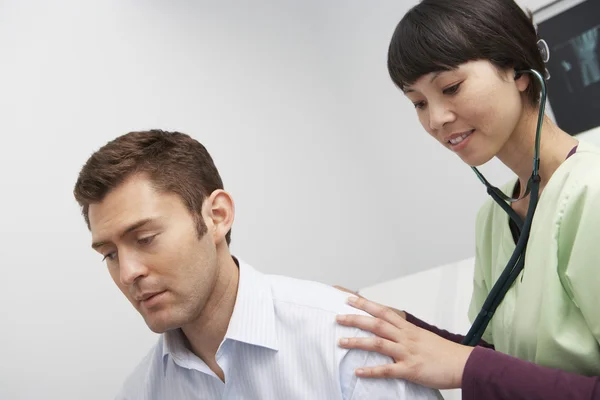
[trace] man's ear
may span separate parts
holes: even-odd
[[[209,231],[208,233],[212,234],[215,243],[219,244],[226,241],[226,235],[231,229],[235,215],[235,208],[233,200],[230,194],[223,190],[217,188],[206,200],[206,218],[210,219],[211,223],[208,227]]]

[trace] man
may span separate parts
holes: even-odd
[[[399,380],[358,379],[353,372],[358,367],[388,363],[393,361],[376,353],[343,349],[335,344],[340,337],[368,336],[366,332],[341,326],[334,321],[337,314],[359,312],[345,304],[346,294],[322,284],[263,274],[233,257],[229,252],[230,232],[234,217],[234,202],[224,189],[220,176],[209,154],[199,142],[182,133],[154,131],[134,132],[118,137],[93,154],[81,170],[74,192],[92,236],[92,247],[103,256],[114,282],[142,316],[151,331],[161,334],[159,341],[126,381],[118,398],[123,399],[388,399],[437,399],[440,394],[429,389]]]

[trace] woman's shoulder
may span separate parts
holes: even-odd
[[[567,159],[555,173],[550,183],[544,190],[545,192],[538,205],[546,208],[550,206],[556,213],[561,209],[569,208],[569,205],[586,200],[591,196],[600,198],[600,148],[592,144],[580,141],[576,153]],[[506,214],[490,196],[479,208],[476,219],[476,233],[481,242],[485,238],[489,239],[495,235],[502,233],[508,222]],[[509,196],[513,194],[513,190],[517,182],[516,177],[498,188],[505,194]]]
[[[591,167],[597,167],[600,163],[600,147],[597,146],[590,143],[580,142],[578,146],[577,150],[575,154],[568,159],[572,161],[573,166],[571,167],[578,170],[584,168],[587,173],[583,175],[588,177],[589,173],[600,174],[600,169],[596,168],[588,168]]]
[[[557,271],[564,289],[571,299],[579,307],[597,307],[597,300],[592,294],[597,292],[598,274],[597,261],[600,254],[597,240],[600,224],[600,150],[596,147],[586,144],[580,145],[576,154],[569,159],[569,164],[565,163],[565,167],[560,176],[561,180],[556,182],[561,184],[556,207],[556,222],[557,254],[558,260]],[[600,328],[598,320],[587,316],[588,322],[592,321]]]
[[[596,193],[600,194],[600,148],[588,143],[580,142],[577,149],[576,153],[569,157],[554,174],[552,181],[552,185],[549,184],[546,188],[549,192],[553,192],[555,196],[559,197],[561,202],[571,202],[577,199],[582,195],[588,195]]]

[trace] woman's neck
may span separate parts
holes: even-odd
[[[527,110],[523,114],[515,130],[497,157],[518,176],[520,184],[520,191],[519,196],[523,195],[528,181],[532,174],[537,122],[537,110]],[[539,190],[543,189],[554,173],[566,158],[573,147],[577,145],[578,141],[555,125],[548,117],[544,116],[540,140],[540,158],[539,173],[541,180]]]

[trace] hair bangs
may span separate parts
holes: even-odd
[[[428,9],[413,7],[404,17],[398,25],[391,40],[388,52],[388,71],[393,82],[402,90],[407,86],[412,84],[422,76],[432,72],[455,69],[461,64],[477,57],[470,42],[468,34],[453,21],[447,10]]]

